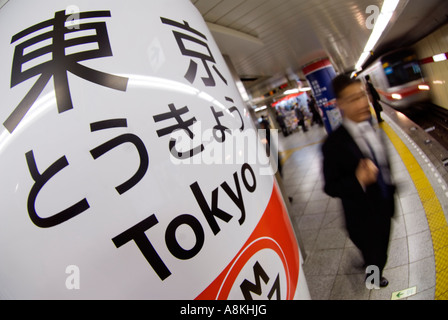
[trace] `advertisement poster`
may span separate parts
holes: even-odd
[[[328,59],[323,59],[305,66],[303,69],[305,76],[311,86],[313,94],[317,102],[318,107],[320,108],[323,114],[324,124],[328,134],[336,129],[342,122],[342,117],[339,110],[336,106],[336,98],[334,95],[332,88],[332,79],[336,77],[335,70]]]

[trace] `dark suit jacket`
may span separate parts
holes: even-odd
[[[350,236],[353,241],[358,247],[362,247],[366,241],[382,238],[383,242],[388,240],[390,229],[390,219],[394,213],[394,187],[390,185],[390,196],[386,199],[382,196],[380,186],[376,183],[369,186],[364,191],[357,179],[355,173],[358,165],[361,159],[365,158],[358,146],[345,127],[341,126],[329,136],[322,148],[324,158],[323,165],[323,169],[325,180],[325,184],[324,191],[332,197],[341,198],[346,220],[346,226]]]

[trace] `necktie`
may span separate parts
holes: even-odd
[[[378,174],[377,183],[381,191],[383,198],[389,198],[390,194],[388,185],[385,183],[380,163],[379,163],[374,150],[366,137],[366,132],[363,127],[362,129],[361,127],[361,136],[368,148],[372,157],[370,160],[372,160],[378,169],[379,170]]]

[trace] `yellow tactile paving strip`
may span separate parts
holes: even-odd
[[[436,271],[436,281],[435,300],[448,300],[448,225],[441,206],[432,186],[423,170],[407,146],[387,123],[383,122],[381,126],[384,131],[387,135],[398,152],[404,163],[415,185],[424,208],[428,222],[431,234],[434,251]]]

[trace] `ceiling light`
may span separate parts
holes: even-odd
[[[392,94],[392,98],[396,100],[401,100],[402,98],[403,97],[399,94],[396,93]]]
[[[287,95],[299,93],[299,89],[290,89],[292,90],[288,90],[284,92],[284,95]]]
[[[431,88],[427,85],[420,85],[418,86],[419,90],[425,91],[429,91],[430,89]]]
[[[400,0],[385,0],[382,8],[369,39],[355,67],[356,70],[361,70],[363,65],[370,55],[370,52],[374,49],[380,38],[390,21],[390,20],[394,13],[397,7]]]
[[[257,108],[253,111],[257,112],[262,111],[268,108],[266,107],[268,106],[264,106]]]
[[[433,56],[433,58],[434,62],[438,62],[442,61],[447,60],[447,57],[445,53],[441,53],[443,54],[438,54]]]

